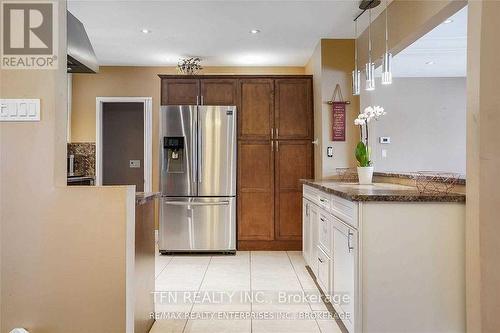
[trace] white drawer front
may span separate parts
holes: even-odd
[[[318,228],[318,236],[319,244],[328,255],[330,256],[332,247],[331,246],[331,233],[332,223],[331,218],[328,213],[324,210],[320,210]]]
[[[337,196],[332,196],[332,201],[331,210],[332,214],[336,216],[341,220],[350,225],[358,229],[358,214],[357,203],[341,198]]]
[[[330,277],[330,270],[331,260],[329,256],[318,246],[317,253],[318,268],[317,277],[318,283],[325,294],[330,294],[330,283],[329,285]]]
[[[303,185],[303,197],[304,197],[316,204],[319,204],[318,198],[319,192],[318,190],[314,188],[307,185]]]

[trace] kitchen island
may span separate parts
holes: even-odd
[[[400,332],[404,331],[423,332],[465,332],[465,195],[456,193],[437,195],[420,194],[414,187],[387,183],[377,183],[370,185],[362,185],[325,180],[303,180],[303,255],[323,292],[327,295],[348,332]]]

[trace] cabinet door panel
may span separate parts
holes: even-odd
[[[200,94],[200,88],[198,79],[162,79],[161,96],[161,105],[196,105]]]
[[[239,81],[240,104],[239,121],[239,139],[266,140],[271,140],[271,130],[274,125],[273,115],[274,101],[273,95],[274,87],[273,79],[243,79]]]
[[[302,234],[302,186],[299,179],[312,178],[312,145],[310,141],[280,141],[275,143],[276,147],[275,158],[276,178],[275,182],[276,212],[276,238],[282,240],[301,240]]]
[[[355,317],[356,287],[355,289],[357,270],[356,268],[357,262],[356,258],[357,254],[357,231],[348,227],[333,216],[333,277],[332,290],[335,299],[342,299],[345,295],[349,295],[349,302],[336,304],[334,306],[337,312],[341,315],[345,314],[343,321],[346,327],[349,331],[353,330]]]
[[[274,175],[273,154],[270,142],[248,142],[240,141],[238,145],[239,149],[238,157],[239,161],[238,166],[238,240],[274,240]]]
[[[312,81],[309,79],[279,79],[275,81],[275,125],[278,139],[312,139],[313,134],[312,125]]]
[[[236,95],[236,79],[201,79],[201,93],[202,99],[200,99],[200,103],[204,105],[216,105],[231,106],[236,105],[237,100]]]

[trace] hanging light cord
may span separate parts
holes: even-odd
[[[357,67],[358,59],[357,42],[357,20],[355,20],[355,70],[357,73],[358,65]]]
[[[368,28],[369,36],[369,61],[370,65],[372,63],[371,59],[373,58],[371,56],[372,52],[371,29],[372,15],[371,8],[369,8],[369,30]]]
[[[386,54],[388,51],[388,2],[389,1],[385,0],[385,34],[385,38]]]

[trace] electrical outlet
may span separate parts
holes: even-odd
[[[385,159],[387,158],[387,151],[386,149],[382,149],[381,152],[382,158]]]
[[[327,147],[327,156],[329,157],[333,157],[333,147]]]
[[[380,137],[379,140],[380,144],[390,144],[391,142],[391,138],[389,137]]]
[[[142,167],[140,165],[140,160],[130,160],[129,163],[129,167],[132,168],[138,168]]]

